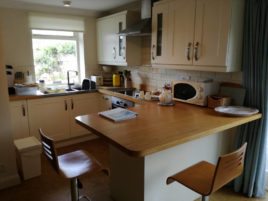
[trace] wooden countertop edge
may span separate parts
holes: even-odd
[[[82,123],[76,118],[76,122],[80,125],[92,131],[92,132],[108,141],[110,143],[129,155],[135,157],[143,157],[172,147],[189,141],[194,140],[213,134],[232,128],[236,127],[249,122],[260,119],[263,115],[259,113],[258,114],[250,116],[240,120],[233,123],[230,123],[226,125],[207,130],[204,131],[196,134],[194,136],[192,135],[189,137],[182,138],[162,145],[157,146],[153,148],[144,150],[132,150],[128,149],[121,145],[115,142],[101,133],[94,129]]]
[[[100,137],[106,141],[110,144],[114,145],[115,146],[121,150],[125,153],[126,153],[131,156],[141,157],[142,155],[141,156],[138,152],[137,155],[135,151],[132,151],[125,148],[117,143],[116,143],[112,140],[96,130],[82,123],[78,120],[77,119],[76,117],[75,119],[76,123],[77,123],[83,127],[93,132],[93,134],[94,134]]]
[[[143,104],[144,102],[143,100],[137,99],[130,96],[119,93],[112,91],[104,89],[98,89],[99,92],[103,94],[116,97],[131,101],[138,104]]]

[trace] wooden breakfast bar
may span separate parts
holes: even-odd
[[[174,184],[167,186],[165,182],[167,177],[201,160],[206,160],[212,163],[216,163],[218,156],[228,151],[228,146],[226,146],[230,140],[229,129],[261,118],[261,114],[257,114],[245,117],[236,117],[224,116],[217,113],[212,109],[180,103],[176,103],[174,107],[164,107],[152,102],[148,102],[129,109],[138,113],[137,118],[121,122],[114,122],[101,117],[97,114],[92,114],[76,117],[77,123],[83,126],[107,141],[110,145],[110,163],[111,172],[110,185],[112,198],[116,201],[178,201],[176,200],[190,201],[199,197],[199,195],[178,184]]]

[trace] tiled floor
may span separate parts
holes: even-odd
[[[69,181],[59,176],[55,172],[48,163],[46,159],[42,156],[42,176],[31,179],[24,182],[20,185],[7,189],[0,191],[0,201],[70,201]],[[84,175],[80,178],[84,186],[82,193],[89,195],[92,199],[92,201],[112,201],[109,195],[109,177],[102,172],[98,172],[98,173],[90,175]],[[108,156],[108,147],[102,140],[98,140],[91,141],[72,146],[59,149],[59,153],[67,152],[78,149],[84,149],[93,155],[105,166],[109,167]],[[223,189],[212,195],[210,201],[268,201],[268,198],[260,199],[251,199],[241,195],[233,193],[230,189]]]

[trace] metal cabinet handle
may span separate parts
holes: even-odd
[[[187,48],[187,52],[186,50],[187,54],[186,56],[188,61],[192,60],[191,59],[190,55],[192,43],[190,42],[189,41]]]
[[[112,58],[116,59],[116,49],[117,48],[113,47],[113,53],[114,57]]]
[[[67,101],[65,99],[64,101],[65,107],[65,111],[69,110],[68,109]]]
[[[152,60],[155,60],[154,51],[156,46],[154,45],[152,45]]]
[[[123,47],[122,50],[123,59],[125,60],[126,58],[126,50],[125,49],[127,48]]]
[[[24,104],[22,104],[22,115],[25,116],[26,116],[26,112]]]
[[[198,57],[199,42],[196,42],[195,44],[194,51],[194,55],[195,61],[198,61],[199,58]]]
[[[74,107],[74,103],[72,98],[71,100],[71,108],[73,111]]]

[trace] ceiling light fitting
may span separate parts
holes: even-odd
[[[71,0],[63,0],[63,3],[64,7],[70,7],[71,5]]]

